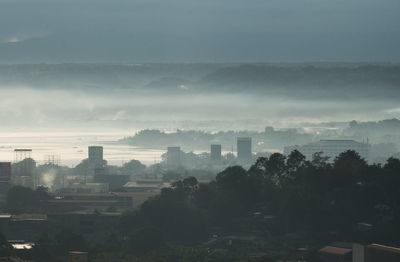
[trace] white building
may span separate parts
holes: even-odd
[[[341,153],[350,150],[356,151],[362,158],[368,161],[369,153],[369,144],[365,143],[361,143],[353,140],[320,140],[320,141],[299,146],[299,145],[292,146],[288,146],[284,148],[284,154],[289,155],[292,151],[297,150],[305,156],[307,160],[312,160],[314,154],[319,152],[323,152],[323,156],[327,156],[331,162]]]

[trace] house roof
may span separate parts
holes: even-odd
[[[330,246],[326,246],[319,250],[319,252],[331,254],[338,255],[344,255],[349,253],[352,252],[352,249],[344,248]]]
[[[400,248],[388,246],[377,244],[370,244],[368,247],[372,248],[386,251],[390,252],[399,253],[400,255]]]

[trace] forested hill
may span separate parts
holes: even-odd
[[[275,130],[269,126],[264,132],[248,131],[223,131],[212,133],[202,131],[190,130],[186,131],[178,130],[175,132],[168,133],[157,130],[142,130],[133,136],[124,138],[120,142],[136,146],[141,146],[147,148],[165,149],[166,145],[180,145],[185,150],[209,150],[210,144],[214,143],[221,144],[224,151],[233,149],[236,142],[237,137],[244,136],[252,137],[253,141],[253,150],[257,152],[261,152],[266,149],[266,146],[281,149],[284,145],[291,144],[304,144],[312,141],[313,136],[300,131],[300,129]]]
[[[279,93],[290,95],[322,96],[327,94],[346,97],[350,94],[356,98],[360,96],[370,95],[397,98],[400,94],[400,64],[349,64],[333,63],[284,64],[276,63],[274,64],[60,64],[0,65],[0,72],[1,86],[63,87],[75,88],[119,88],[141,90],[145,91],[154,90],[158,92],[167,91],[203,93],[216,92],[243,92],[244,88],[246,92],[268,92],[275,91]],[[324,87],[324,91],[319,91],[320,87]]]
[[[350,93],[356,93],[362,90],[364,91],[373,92],[375,96],[388,95],[383,92],[374,92],[375,87],[381,87],[392,94],[398,95],[400,94],[396,88],[400,87],[400,66],[378,65],[337,65],[323,66],[312,64],[307,65],[303,64],[291,65],[264,65],[248,64],[231,67],[226,67],[218,70],[208,75],[200,81],[205,84],[232,90],[232,87],[236,87],[238,91],[245,87],[251,90],[268,91],[275,90],[279,90],[285,94],[292,92],[309,96],[312,96],[319,93],[329,92],[326,88],[339,96],[345,97]],[[304,93],[305,89],[316,92],[317,93]],[[364,96],[366,93],[358,93],[358,96]],[[323,86],[324,90],[318,91]]]

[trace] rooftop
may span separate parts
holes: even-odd
[[[390,252],[399,253],[400,255],[400,248],[388,246],[377,244],[372,244],[368,246],[368,247],[381,250]]]
[[[172,185],[169,183],[157,182],[153,183],[149,183],[133,182],[128,182],[122,187],[127,187],[136,188],[134,187],[141,188],[158,188],[169,187]]]
[[[344,248],[330,246],[326,246],[319,250],[319,252],[331,254],[340,255],[344,255],[349,253],[352,252],[352,249]]]

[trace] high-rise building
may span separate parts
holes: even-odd
[[[246,164],[247,164],[251,163],[252,157],[252,141],[251,137],[238,137],[237,140],[237,156],[239,163]]]
[[[101,146],[89,146],[88,150],[88,154],[89,166],[92,168],[102,168],[103,166],[103,147]]]
[[[210,159],[211,161],[215,161],[216,162],[221,160],[221,144],[212,144],[211,146]]]
[[[181,164],[181,151],[180,147],[168,147],[167,150],[167,166],[170,168],[175,168],[180,166]]]
[[[299,145],[292,146],[288,146],[284,148],[284,154],[289,155],[292,151],[297,150],[305,156],[307,160],[312,160],[314,154],[321,152],[323,156],[329,157],[329,161],[334,161],[337,156],[341,153],[350,150],[357,152],[362,158],[368,161],[369,155],[369,144],[365,143],[361,143],[353,140],[320,140],[320,141],[299,146]]]
[[[88,167],[87,174],[85,180],[85,182],[90,182],[94,180],[94,178],[96,170],[100,170],[104,168],[103,163],[103,147],[101,146],[89,146],[88,149]]]

